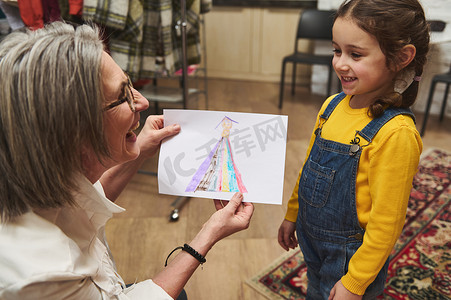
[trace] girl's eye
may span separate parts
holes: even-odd
[[[355,59],[361,58],[363,56],[357,53],[352,53],[351,56]]]
[[[340,55],[341,54],[341,50],[337,49],[333,49],[333,53],[336,55]]]

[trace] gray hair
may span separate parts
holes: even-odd
[[[76,178],[83,170],[81,155],[84,147],[91,146],[98,158],[108,156],[108,151],[103,132],[103,116],[102,111],[103,97],[100,72],[102,52],[104,48],[98,29],[83,25],[76,28],[61,22],[55,22],[35,31],[15,32],[6,37],[0,44],[0,208],[2,222],[10,221],[32,209],[58,207],[68,204],[74,205],[73,192],[77,190]]]

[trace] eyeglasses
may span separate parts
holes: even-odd
[[[127,84],[124,88],[125,92],[125,96],[110,104],[104,108],[104,112],[119,105],[125,102],[127,102],[132,112],[136,112],[135,103],[135,99],[132,90],[133,86],[130,78],[126,73],[127,79]]]

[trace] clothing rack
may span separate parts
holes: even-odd
[[[196,71],[203,71],[204,75],[204,91],[197,88],[188,88],[188,71],[187,58],[186,39],[187,31],[186,8],[186,0],[181,0],[181,19],[177,24],[177,25],[181,31],[182,47],[182,71],[180,83],[180,88],[164,87],[157,86],[157,81],[155,78],[152,84],[147,85],[140,89],[139,90],[141,94],[149,100],[149,102],[154,102],[156,112],[159,113],[158,102],[177,103],[182,103],[184,109],[187,109],[187,102],[190,96],[196,95],[203,92],[205,95],[206,108],[208,109],[207,75],[206,66],[205,26],[204,17],[200,21],[202,26],[203,44],[204,67],[196,70]],[[171,210],[169,214],[169,220],[173,222],[179,219],[181,209],[190,199],[190,197],[182,197],[180,196],[175,199],[171,205]],[[154,176],[158,173],[141,170],[137,173]]]
[[[155,104],[155,109],[157,113],[160,113],[159,104],[160,102],[165,103],[181,103],[184,109],[188,108],[187,102],[190,96],[197,95],[202,93],[205,95],[206,109],[208,109],[207,75],[206,66],[205,26],[205,22],[203,17],[201,17],[200,22],[202,26],[203,43],[202,48],[202,54],[204,57],[204,68],[199,68],[194,72],[202,71],[204,74],[204,90],[199,89],[197,85],[193,88],[188,88],[188,80],[187,49],[187,30],[186,7],[186,0],[181,0],[181,19],[177,23],[176,30],[180,29],[181,33],[182,48],[182,73],[180,79],[180,87],[178,88],[162,86],[157,86],[157,78],[154,78],[152,84],[146,85],[139,90],[141,94]]]

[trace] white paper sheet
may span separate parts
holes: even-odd
[[[164,112],[165,126],[178,123],[181,127],[181,132],[177,135],[163,141],[160,151],[158,173],[159,192],[164,194],[215,199],[229,200],[236,191],[241,191],[246,202],[273,204],[282,204],[288,117],[279,115],[193,110],[186,110],[166,109]]]

